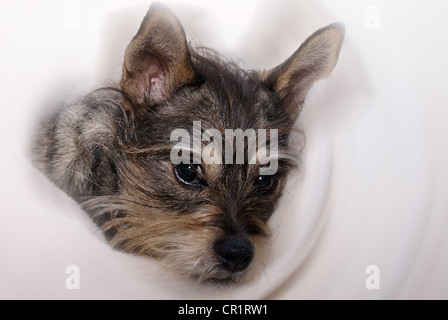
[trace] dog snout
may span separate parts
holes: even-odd
[[[254,253],[254,249],[252,243],[248,239],[241,237],[231,237],[226,239],[220,240],[215,242],[214,250],[217,257],[219,261],[224,269],[233,273],[245,270],[250,264],[252,260]]]

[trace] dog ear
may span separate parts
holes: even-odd
[[[265,86],[269,89],[278,93],[281,100],[287,99],[286,104],[292,110],[288,110],[295,118],[300,112],[307,94],[313,83],[329,75],[336,65],[342,45],[344,37],[344,24],[335,23],[317,31],[308,38],[292,56],[283,63],[275,68],[262,74],[261,78]]]
[[[185,32],[179,20],[168,8],[161,4],[153,3],[142,22],[139,30],[126,49],[124,60],[121,83],[121,87],[138,105],[145,104],[153,105],[167,100],[176,89],[193,81],[196,77],[191,62]]]

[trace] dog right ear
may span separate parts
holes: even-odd
[[[287,112],[295,119],[299,114],[307,94],[315,82],[329,75],[336,65],[343,42],[345,30],[343,24],[336,23],[328,26],[317,31],[308,38],[291,57],[277,67],[262,74],[261,79],[264,85],[270,90],[278,93],[282,100],[286,100],[288,108]]]
[[[139,105],[153,105],[167,100],[175,90],[194,81],[196,77],[190,58],[185,32],[178,18],[165,6],[159,3],[153,3],[142,22],[139,30],[126,49],[124,60],[121,83],[121,88]]]

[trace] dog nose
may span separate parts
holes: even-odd
[[[242,271],[248,267],[252,260],[254,252],[253,246],[250,241],[242,237],[232,237],[226,239],[215,242],[214,249],[219,261],[221,262],[223,268],[231,272],[237,272]]]

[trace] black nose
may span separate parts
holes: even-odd
[[[218,259],[221,263],[223,268],[231,272],[236,272],[241,271],[247,268],[251,262],[253,257],[254,251],[253,246],[250,241],[242,237],[233,237],[215,242],[214,249]]]

